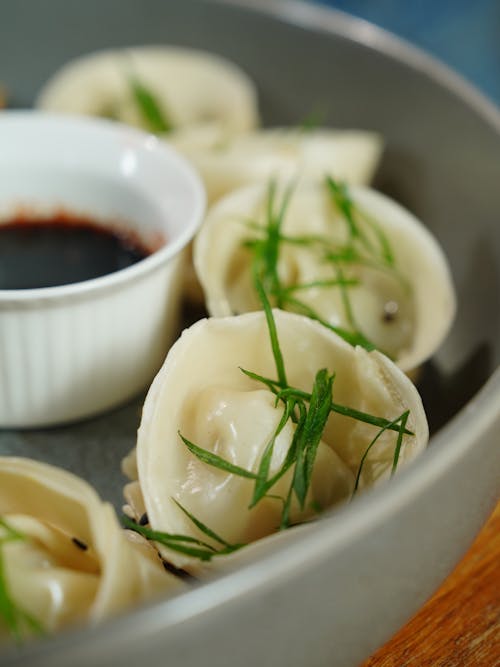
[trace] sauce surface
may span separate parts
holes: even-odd
[[[19,216],[0,224],[0,289],[18,290],[59,286],[83,281],[106,275],[132,265],[150,255],[152,251],[133,233],[100,224],[95,220],[60,212],[47,218]]]

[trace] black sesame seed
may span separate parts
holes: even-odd
[[[139,520],[139,525],[144,526],[148,524],[149,522],[148,516],[147,513],[143,513]]]
[[[195,577],[186,571],[180,568],[175,567],[175,566],[162,558],[161,560],[164,568],[166,571],[184,580],[191,580],[196,581],[196,577]]]
[[[72,542],[80,549],[84,551],[85,551],[88,549],[88,545],[86,544],[82,541],[75,537],[72,537]]]

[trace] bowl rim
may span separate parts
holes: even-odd
[[[484,118],[493,129],[500,133],[500,107],[490,98],[462,75],[438,58],[413,43],[378,25],[367,20],[336,8],[319,4],[320,0],[289,0],[285,3],[281,0],[201,0],[207,2],[236,7],[257,13],[270,15],[290,25],[347,38],[351,41],[394,59],[399,60],[452,92]]]
[[[194,167],[166,141],[148,132],[106,119],[31,109],[1,111],[0,120],[0,130],[10,124],[15,125],[21,130],[23,126],[48,127],[53,133],[70,131],[80,135],[87,134],[97,142],[101,136],[114,140],[113,150],[119,153],[121,139],[129,139],[133,142],[135,151],[143,155],[158,157],[163,161],[167,169],[176,171],[189,189],[191,202],[189,215],[174,238],[152,252],[148,256],[129,266],[92,279],[57,286],[22,289],[0,289],[0,308],[14,305],[56,301],[69,298],[86,296],[97,292],[118,289],[133,281],[137,281],[178,255],[181,251],[192,239],[202,223],[206,206],[206,193],[200,177]],[[162,203],[163,210],[167,203]],[[123,186],[130,187],[130,183]]]
[[[480,390],[432,439],[432,446],[410,466],[399,473],[390,483],[367,491],[350,503],[329,512],[315,524],[305,537],[299,535],[287,544],[287,561],[280,558],[280,549],[265,555],[233,572],[169,599],[151,601],[116,618],[111,618],[94,627],[76,628],[13,652],[4,653],[9,665],[24,665],[29,658],[49,658],[56,649],[61,654],[91,639],[93,643],[92,655],[119,645],[123,652],[126,646],[158,636],[168,628],[173,628],[241,596],[256,594],[265,583],[264,578],[285,581],[306,562],[310,566],[313,559],[320,560],[326,555],[341,551],[354,535],[358,536],[409,504],[441,479],[450,467],[465,458],[475,441],[496,422],[500,422],[500,368],[497,368]],[[431,55],[370,22],[338,10],[301,0],[209,0],[215,4],[239,7],[247,11],[272,17],[281,22],[345,38],[384,54],[423,74],[454,94],[500,135],[500,109],[460,75]]]

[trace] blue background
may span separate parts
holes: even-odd
[[[492,100],[500,105],[500,0],[316,0],[321,3],[368,20],[394,33],[435,56],[454,69],[471,82]]]

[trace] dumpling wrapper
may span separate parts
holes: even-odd
[[[37,620],[46,634],[77,623],[97,622],[154,596],[177,593],[185,589],[184,583],[166,571],[156,551],[142,537],[121,528],[111,505],[104,503],[85,481],[66,471],[33,460],[11,457],[0,457],[0,517],[10,527],[23,535],[25,539],[0,543],[7,589],[17,605]],[[0,642],[8,639],[7,629],[0,614]],[[7,533],[0,524],[0,540]]]
[[[265,386],[243,374],[239,367],[273,378],[276,374],[264,313],[258,312],[235,317],[201,320],[185,331],[171,349],[146,398],[137,441],[137,458],[139,482],[150,525],[155,530],[191,536],[210,541],[175,504],[174,499],[212,530],[230,543],[247,543],[274,533],[279,525],[282,506],[281,500],[265,498],[249,511],[254,481],[209,466],[191,454],[179,437],[178,432],[198,446],[255,473],[264,449],[283,412],[283,406],[275,407],[275,396]],[[289,384],[305,391],[311,391],[316,372],[323,367],[334,373],[333,398],[336,402],[392,420],[409,408],[410,414],[407,427],[416,434],[405,437],[400,460],[402,465],[412,459],[425,447],[428,436],[427,422],[418,393],[410,381],[396,366],[380,353],[352,347],[321,325],[297,314],[273,311]],[[303,511],[295,504],[292,510],[292,520],[299,523],[316,515],[313,502],[325,508],[351,496],[357,471],[363,454],[379,429],[338,414],[331,414],[319,445],[309,496]],[[388,431],[382,434],[368,456],[362,471],[360,487],[368,486],[389,476],[398,434]],[[279,468],[289,447],[295,426],[289,422],[277,440],[270,475]],[[191,559],[159,547],[163,554],[179,568],[194,565]],[[270,490],[271,494],[284,495],[290,484],[291,470]]]
[[[395,272],[355,264],[343,266],[344,277],[359,279],[360,285],[348,288],[353,313],[360,331],[380,349],[391,356],[404,371],[410,372],[431,356],[443,341],[451,325],[456,307],[454,290],[446,258],[434,237],[412,214],[386,196],[366,187],[354,186],[348,189],[350,199],[358,210],[370,216],[388,240],[395,258]],[[249,220],[265,226],[268,185],[253,185],[233,192],[211,208],[194,244],[194,262],[196,273],[204,291],[207,309],[212,316],[219,317],[257,310],[260,306],[253,285],[251,273],[252,252],[242,246],[245,240],[257,238],[257,233],[244,223]],[[348,239],[348,227],[343,216],[334,205],[324,184],[297,184],[291,196],[282,227],[282,233],[290,237],[319,236],[330,239],[334,247],[341,247]],[[336,278],[335,270],[316,247],[282,242],[277,269],[284,286],[309,283]],[[331,325],[350,329],[347,313],[340,288],[334,286],[302,289],[295,295]],[[385,317],[387,306],[396,308],[395,314]],[[280,190],[279,202],[284,190],[284,184]]]
[[[151,92],[174,129],[166,137],[175,143],[176,139],[197,146],[211,146],[229,135],[250,130],[259,124],[257,94],[253,82],[237,65],[215,54],[199,50],[170,46],[148,46],[95,52],[71,61],[61,68],[41,89],[35,105],[46,110],[86,115],[110,117],[134,126],[149,130],[131,93],[129,77],[133,76]]]
[[[374,132],[355,130],[279,128],[257,130],[230,138],[222,142],[201,146],[199,139],[192,141],[189,135],[176,141],[176,145],[197,169],[205,184],[208,202],[212,203],[231,191],[252,183],[265,182],[272,178],[300,178],[306,180],[320,180],[327,173],[350,184],[370,184],[379,162],[383,146],[382,138]]]

